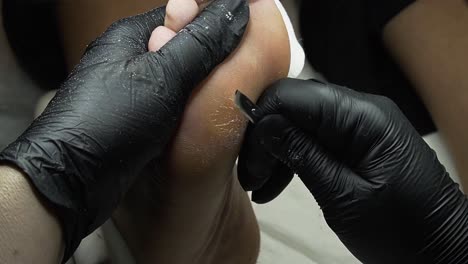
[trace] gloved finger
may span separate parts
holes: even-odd
[[[95,40],[89,44],[83,57],[81,63],[76,67],[88,67],[99,63],[125,60],[148,52],[148,42],[151,36],[152,31],[159,26],[164,25],[165,7],[159,7],[145,13],[131,17],[121,19],[115,22],[100,36]]]
[[[252,191],[257,190],[262,187],[265,182],[274,174],[274,169],[280,161],[272,156],[271,154],[267,153],[252,134],[253,130],[251,125],[249,125],[245,133],[244,141],[239,156],[237,170],[238,180],[245,191]]]
[[[293,179],[294,175],[291,169],[286,166],[285,164],[281,163],[277,163],[275,167],[274,173],[270,176],[264,185],[259,189],[252,192],[252,201],[258,204],[263,204],[268,203],[275,199],[283,192]]]
[[[305,132],[315,137],[320,143],[325,148],[338,158],[343,158],[353,164],[362,157],[385,132],[389,122],[391,122],[391,112],[398,108],[390,105],[391,101],[383,97],[369,95],[357,92],[347,88],[311,80],[307,81],[292,79],[284,79],[271,86],[262,96],[257,104],[264,114],[281,114]]]
[[[247,26],[249,18],[249,8],[247,0],[216,0],[203,10],[200,15],[184,28],[172,39],[157,52],[151,52],[146,54],[150,65],[157,67],[163,65],[165,68],[165,73],[166,83],[171,83],[173,89],[178,89],[178,92],[184,95],[189,95],[196,85],[208,76],[211,71],[219,64],[237,47],[241,40]]]
[[[181,74],[189,74],[196,83],[205,78],[211,70],[230,54],[239,43],[246,28],[249,18],[249,8],[246,0],[215,0],[191,23],[186,26],[175,38],[171,40],[172,44],[164,49],[157,53],[149,53],[148,57],[154,56],[153,61],[159,61],[158,66],[162,64],[166,67],[172,65],[172,69],[178,69]],[[122,19],[114,23],[97,39],[88,46],[82,61],[78,67],[86,67],[104,62],[108,63],[114,61],[129,59],[138,55],[148,53],[148,44],[152,31],[159,26],[164,25],[165,7],[160,7],[143,14]],[[168,73],[178,73],[173,70]],[[195,68],[198,71],[192,72]]]
[[[292,171],[284,164],[269,153],[268,154],[252,134],[253,127],[249,126],[245,134],[244,144],[243,145],[239,156],[239,160],[237,168],[237,173],[240,184],[247,191],[254,191],[252,195],[252,200],[257,203],[266,203],[276,198],[287,186],[292,179],[293,175]]]
[[[275,114],[266,116],[256,124],[253,133],[264,149],[287,165],[293,172],[297,173],[305,185],[312,193],[321,207],[325,207],[336,203],[341,199],[349,199],[355,189],[362,186],[369,186],[364,180],[352,172],[350,168],[343,163],[338,161],[311,137],[295,126],[283,116]]]

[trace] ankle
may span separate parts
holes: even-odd
[[[217,220],[218,227],[212,238],[211,242],[207,248],[207,252],[213,255],[209,262],[205,259],[199,263],[252,264],[256,263],[259,254],[260,240],[260,234],[258,224],[249,198],[235,178],[232,185],[232,189],[220,215],[218,222]]]
[[[237,264],[247,264],[256,263],[259,249],[259,231],[255,216],[248,195],[242,190],[236,178],[232,178],[232,183],[227,184],[225,190],[218,190],[221,194],[220,200],[215,207],[209,202],[205,203],[206,197],[201,198],[194,195],[190,200],[176,201],[157,198],[158,204],[142,199],[136,199],[134,194],[123,203],[114,215],[114,220],[117,228],[121,233],[138,263],[185,263],[208,264],[214,263]]]

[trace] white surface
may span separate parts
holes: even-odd
[[[288,75],[288,77],[294,78],[299,76],[302,71],[304,67],[305,59],[305,55],[304,51],[302,47],[299,43],[293,26],[288,14],[283,6],[279,1],[280,0],[275,0],[275,4],[276,4],[280,12],[286,27],[288,33],[290,48],[290,65]]]
[[[461,184],[460,181],[458,173],[456,170],[454,160],[447,147],[445,143],[439,133],[432,133],[432,134],[425,136],[424,139],[429,146],[433,149],[434,149],[440,162],[444,165],[445,168],[450,175],[453,180],[460,184]]]

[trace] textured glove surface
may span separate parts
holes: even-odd
[[[277,83],[267,90],[258,102],[259,110],[265,115],[258,123],[249,127],[239,162],[238,176],[245,189],[253,191],[253,200],[262,203],[272,201],[286,186],[296,172],[319,204],[329,225],[351,252],[364,263],[467,263],[468,210],[466,198],[439,162],[435,153],[418,134],[393,102],[384,97],[356,92],[347,88],[312,80],[306,81],[286,79]]]

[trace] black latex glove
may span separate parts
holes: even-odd
[[[253,201],[268,202],[283,190],[295,172],[314,196],[323,211],[327,223],[351,252],[364,263],[468,263],[468,203],[458,185],[453,182],[433,151],[418,134],[392,101],[383,97],[355,92],[347,88],[317,82],[286,79],[275,84],[264,93],[259,102],[257,111],[265,115],[260,121],[249,129],[240,159],[238,175],[245,189],[254,190]]]
[[[156,27],[164,24],[165,8],[159,8],[144,14],[116,22],[105,33],[89,46],[81,62],[72,73],[42,115],[13,143],[0,156],[0,160],[14,164],[25,172],[39,192],[49,202],[56,207],[57,215],[63,226],[66,247],[65,260],[69,258],[83,237],[101,225],[110,215],[145,165],[163,157],[165,149],[176,128],[192,89],[208,75],[215,66],[222,62],[239,43],[247,25],[249,16],[248,3],[244,0],[216,0],[192,22],[158,52],[148,52],[147,46],[151,33]]]

